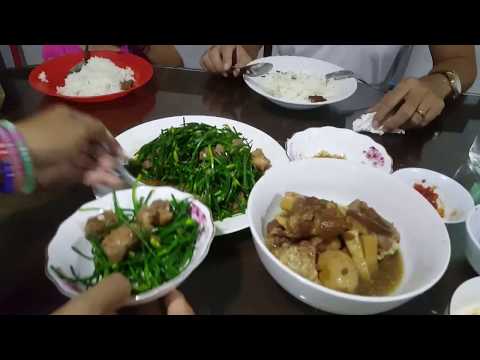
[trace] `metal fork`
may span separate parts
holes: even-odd
[[[388,87],[386,83],[384,82],[377,84],[371,84],[361,78],[351,71],[349,70],[339,70],[341,71],[336,71],[325,75],[326,82],[328,85],[328,81],[332,79],[335,80],[340,80],[348,78],[353,78],[359,82],[375,90],[380,92],[385,93]]]

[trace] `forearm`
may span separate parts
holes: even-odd
[[[176,50],[175,45],[150,45],[146,52],[146,55],[153,64],[165,66],[182,67],[184,62]]]
[[[474,47],[469,45],[432,45],[430,48],[433,60],[433,64],[432,73],[438,72],[453,71],[459,76],[462,87],[462,91],[464,91],[471,87],[476,77],[476,63]],[[422,78],[437,94],[443,98],[447,97],[452,91],[452,90],[446,77],[441,74],[431,74]]]
[[[475,80],[476,76],[476,68],[475,64],[472,64],[470,60],[460,57],[461,58],[452,59],[444,61],[435,65],[432,71],[452,71],[456,72],[460,79],[462,85],[462,89],[466,90],[471,87]]]
[[[241,45],[246,51],[252,59],[256,59],[258,55],[258,53],[261,47],[261,45]]]

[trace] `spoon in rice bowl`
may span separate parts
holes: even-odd
[[[90,57],[89,45],[86,45],[84,52],[84,56],[83,60],[70,69],[69,74],[80,72],[83,66],[86,64]]]
[[[237,70],[239,70],[239,75],[245,75],[251,77],[256,77],[264,75],[270,72],[273,68],[273,64],[264,62],[249,65],[241,66],[237,66],[237,59],[236,48],[232,55],[232,62],[233,66],[231,67],[230,72]]]
[[[238,70],[240,71],[238,75],[244,75],[251,77],[256,77],[264,75],[270,72],[273,68],[273,64],[269,63],[257,63],[249,65],[248,65],[241,67],[232,67],[231,71]]]

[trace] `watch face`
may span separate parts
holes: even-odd
[[[456,81],[455,81],[458,93],[461,94],[462,90],[461,87],[461,83],[459,79],[457,78],[459,77],[456,77]]]
[[[447,74],[449,78],[455,93],[455,95],[460,95],[462,91],[461,88],[461,83],[459,77],[453,72],[447,72]]]

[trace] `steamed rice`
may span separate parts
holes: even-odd
[[[40,81],[44,83],[48,83],[49,82],[46,75],[45,71],[43,71],[39,74],[38,78]]]
[[[259,78],[258,82],[270,95],[292,101],[305,102],[311,102],[309,99],[310,96],[322,96],[327,99],[333,95],[334,95],[334,81],[331,81],[327,84],[324,77],[321,77],[304,73],[298,73],[289,71],[283,72],[279,71],[275,71]]]
[[[65,80],[65,85],[62,87],[57,87],[57,93],[66,96],[97,96],[106,95],[123,91],[121,85],[123,82],[134,81],[134,73],[130,67],[122,68],[117,66],[109,59],[98,57],[91,57],[78,73],[69,74]]]

